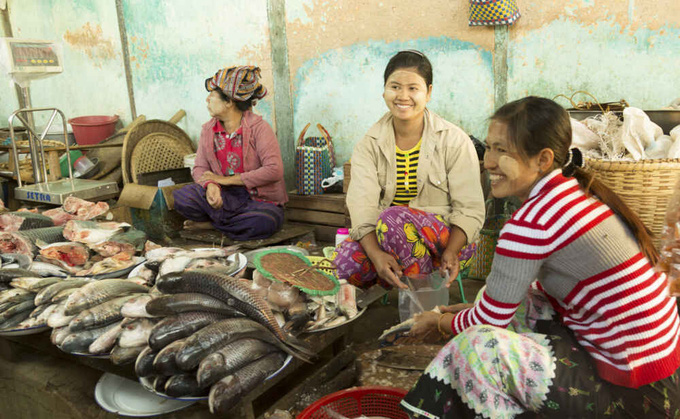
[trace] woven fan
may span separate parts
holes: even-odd
[[[314,265],[304,256],[296,252],[286,250],[276,249],[259,253],[255,256],[254,265],[259,272],[266,277],[272,280],[289,284],[298,288],[304,292],[311,295],[331,295],[337,293],[340,286],[338,281],[332,276],[316,269]]]

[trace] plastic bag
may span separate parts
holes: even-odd
[[[645,154],[648,159],[663,159],[667,158],[670,149],[673,143],[672,137],[665,135],[660,136],[645,149]]]
[[[583,151],[599,148],[600,137],[581,122],[571,117],[572,135],[572,147],[576,147]]]
[[[674,127],[670,132],[670,136],[672,139],[672,144],[668,151],[667,157],[673,159],[680,158],[680,125]]]
[[[640,108],[629,107],[623,110],[623,131],[621,139],[625,147],[635,160],[646,158],[645,148],[654,143],[656,137],[663,135],[663,130],[657,124],[653,123],[647,115]]]
[[[676,186],[674,195],[669,203],[666,215],[666,224],[663,230],[660,255],[660,260],[658,266],[658,270],[666,273],[668,277],[669,287],[669,294],[674,297],[680,296],[680,182]]]

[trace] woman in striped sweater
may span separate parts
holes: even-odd
[[[456,336],[444,347],[401,404],[412,414],[432,418],[460,418],[471,417],[510,418],[530,411],[557,417],[680,417],[680,353],[678,342],[680,322],[675,299],[668,296],[666,276],[653,268],[658,256],[648,231],[636,215],[614,193],[582,168],[579,150],[569,150],[572,130],[567,112],[551,100],[531,96],[502,106],[490,120],[485,159],[494,197],[516,196],[524,201],[501,231],[490,275],[475,304],[448,307],[442,314],[430,312],[418,316],[412,334],[420,335],[434,331]]]

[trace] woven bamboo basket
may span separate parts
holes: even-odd
[[[609,161],[590,159],[586,159],[586,169],[595,175],[597,179],[601,181],[620,196],[630,209],[637,213],[646,226],[655,234],[655,242],[658,246],[662,230],[663,230],[666,211],[680,177],[680,159],[667,159],[643,160],[635,162],[623,161]]]
[[[182,137],[176,137],[167,133],[162,133],[158,132],[149,134],[139,141],[131,155],[130,168],[130,173],[133,182],[137,183],[139,174],[182,168],[184,164],[183,160],[185,155],[194,153],[193,145],[190,140]]]

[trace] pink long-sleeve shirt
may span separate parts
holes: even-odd
[[[283,166],[280,148],[276,136],[271,127],[262,117],[250,111],[244,111],[241,123],[243,139],[243,164],[244,172],[240,175],[244,185],[253,198],[273,202],[279,205],[285,204],[288,200],[283,175]],[[218,121],[215,117],[202,126],[195,164],[192,173],[194,180],[206,188],[206,182],[199,182],[200,177],[208,170],[216,174],[223,174],[221,165],[215,153],[213,140],[214,134],[213,128]]]

